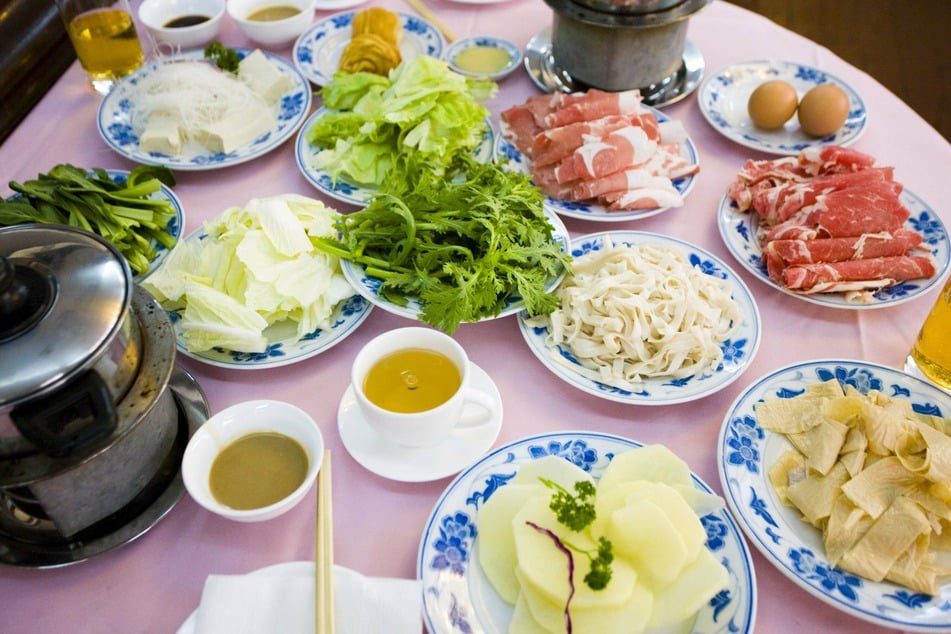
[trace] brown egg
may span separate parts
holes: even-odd
[[[828,84],[821,84],[809,90],[803,97],[799,105],[798,118],[803,131],[810,135],[820,137],[832,134],[841,128],[848,116],[849,110],[849,99],[846,93],[836,85]]]
[[[748,112],[751,119],[757,127],[768,130],[780,128],[792,117],[797,108],[798,96],[794,87],[785,81],[777,80],[769,80],[759,85],[751,94],[748,103]]]

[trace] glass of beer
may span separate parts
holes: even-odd
[[[81,65],[88,74],[93,88],[101,94],[107,94],[118,80],[139,68],[144,60],[144,52],[136,30],[128,0],[56,0],[58,8]]]
[[[946,282],[936,302],[924,322],[909,355],[908,365],[913,365],[930,381],[947,390],[951,390],[951,278]]]

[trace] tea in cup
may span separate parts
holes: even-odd
[[[361,413],[368,425],[390,443],[416,447],[439,444],[457,427],[471,427],[487,424],[499,415],[499,404],[490,394],[470,386],[471,364],[465,351],[459,343],[441,331],[423,327],[407,327],[388,331],[369,341],[356,356],[351,371],[352,388]]]
[[[88,75],[93,88],[101,94],[107,94],[118,80],[136,70],[143,64],[145,56],[135,25],[128,0],[55,0],[80,64]]]

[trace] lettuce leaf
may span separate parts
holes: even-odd
[[[471,154],[479,144],[487,127],[488,109],[480,103],[496,95],[499,86],[490,80],[470,78],[453,72],[444,61],[427,56],[417,56],[394,69],[388,78],[370,73],[336,73],[332,81],[322,89],[323,104],[332,111],[323,116],[305,133],[307,141],[321,149],[313,159],[313,166],[328,173],[335,182],[341,176],[363,185],[380,186],[388,172],[400,166],[399,156],[410,151],[420,154],[438,176],[457,167],[460,156]]]

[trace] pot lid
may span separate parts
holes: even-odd
[[[586,23],[598,26],[633,28],[656,28],[674,24],[688,18],[713,0],[545,0],[546,4],[558,14],[567,16]]]
[[[0,228],[0,378],[0,408],[64,384],[93,364],[102,348],[121,326],[130,304],[132,292],[132,276],[127,262],[114,246],[99,236],[80,229],[59,225],[28,224]]]

